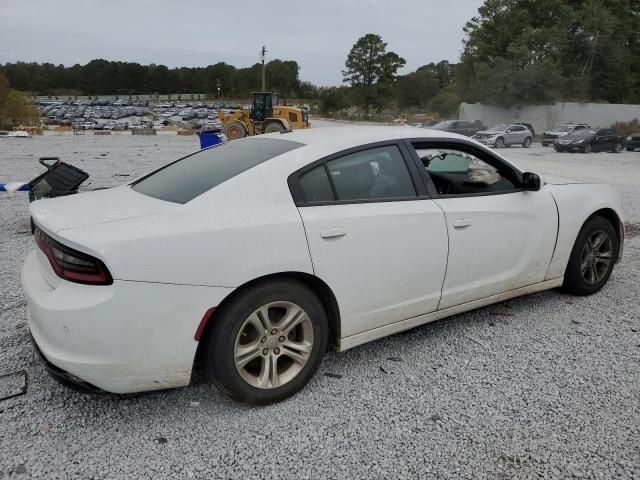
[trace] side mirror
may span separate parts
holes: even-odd
[[[541,179],[537,174],[529,172],[524,172],[522,178],[522,185],[525,190],[530,191],[539,191],[541,187]]]

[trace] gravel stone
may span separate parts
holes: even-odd
[[[530,149],[513,148],[500,151],[526,169],[588,181],[604,181],[615,185],[623,195],[629,227],[624,256],[604,290],[591,297],[570,297],[556,290],[527,296],[423,326],[341,353],[329,353],[311,383],[296,396],[277,404],[257,408],[236,404],[203,382],[181,389],[124,396],[83,394],[61,386],[47,375],[29,342],[25,303],[19,281],[21,263],[34,245],[29,231],[28,204],[26,193],[0,193],[0,271],[0,374],[26,369],[30,383],[26,395],[0,402],[0,478],[189,479],[263,478],[330,479],[381,478],[495,479],[564,478],[640,479],[640,309],[638,305],[640,274],[640,205],[640,153],[556,154],[552,149],[535,146]],[[114,134],[110,136],[48,136],[29,139],[2,139],[0,146],[0,181],[28,181],[43,171],[36,158],[55,155],[91,173],[91,188],[116,186],[197,148],[197,138],[159,135],[153,138]],[[114,177],[114,173],[129,174],[129,178]]]

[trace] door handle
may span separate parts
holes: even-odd
[[[341,227],[336,227],[338,228],[333,228],[325,229],[321,230],[320,233],[321,238],[333,238],[342,237],[346,235],[346,231],[345,229]]]
[[[471,225],[471,221],[470,219],[462,218],[463,219],[458,219],[453,222],[454,229],[455,228],[463,228],[467,227]]]

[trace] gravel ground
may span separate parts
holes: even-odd
[[[122,397],[81,394],[59,385],[46,374],[29,343],[24,299],[19,284],[19,267],[33,244],[29,235],[26,194],[0,194],[0,270],[0,373],[25,369],[29,377],[28,394],[0,402],[0,478],[442,478],[640,478],[640,309],[637,305],[640,281],[640,240],[636,226],[640,219],[640,153],[576,155],[556,153],[540,146],[527,150],[513,148],[504,152],[525,168],[548,174],[612,183],[622,191],[631,227],[624,259],[605,288],[594,297],[578,298],[551,291],[513,300],[431,324],[338,354],[329,353],[315,378],[297,396],[276,405],[258,408],[236,405],[202,382],[187,388]],[[92,187],[113,186],[195,149],[196,138],[159,135],[155,137],[111,136],[64,136],[5,141],[0,146],[0,181],[27,181],[41,171],[36,157],[55,154],[91,173]]]

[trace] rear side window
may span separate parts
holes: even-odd
[[[198,196],[244,171],[272,158],[302,146],[303,144],[287,140],[264,138],[246,138],[225,143],[196,153],[173,162],[141,179],[132,186],[133,190],[148,196],[171,202],[184,204]]]
[[[360,151],[328,162],[327,165],[339,200],[356,200],[389,199],[416,197],[416,192],[402,155],[396,146],[392,145]]]
[[[328,177],[325,168],[323,164],[300,176],[299,183],[302,195],[305,202],[314,202],[333,201],[334,197]]]

